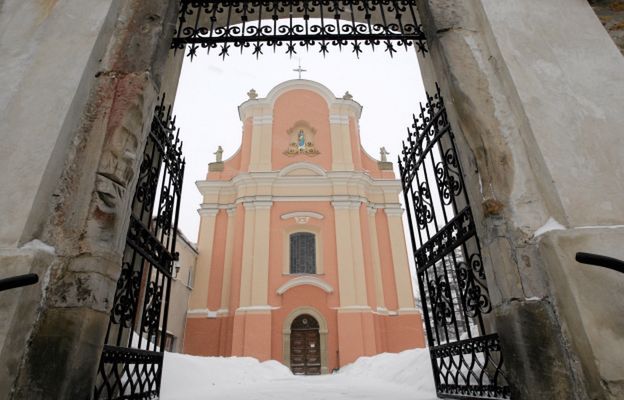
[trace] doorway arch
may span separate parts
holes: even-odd
[[[291,337],[293,324],[297,318],[302,317],[306,315],[311,317],[318,323],[318,328],[320,351],[320,374],[326,374],[329,372],[328,365],[328,356],[327,339],[328,331],[326,319],[324,317],[317,309],[307,306],[295,308],[286,318],[283,323],[283,332],[282,336],[283,348],[283,363],[289,368],[291,368]]]

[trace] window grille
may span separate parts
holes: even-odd
[[[290,234],[290,274],[297,274],[303,273],[308,274],[316,274],[316,261],[315,234],[304,232]]]

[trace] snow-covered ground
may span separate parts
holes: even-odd
[[[215,399],[240,400],[402,400],[432,400],[436,398],[429,355],[427,349],[413,349],[397,354],[384,353],[373,357],[362,357],[352,364],[345,366],[338,373],[321,376],[293,376],[287,367],[275,361],[259,362],[255,359],[244,357],[198,357],[173,353],[165,353],[161,399],[168,400]]]

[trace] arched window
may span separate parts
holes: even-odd
[[[316,248],[315,237],[314,233],[302,232],[290,234],[290,274],[296,274],[301,273],[312,274],[316,274]]]

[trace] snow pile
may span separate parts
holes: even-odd
[[[371,357],[362,357],[352,364],[344,367],[337,374],[318,376],[294,376],[287,367],[276,361],[260,362],[256,359],[245,357],[199,357],[165,352],[161,399],[166,400],[214,399],[243,400],[293,400],[347,400],[351,399],[366,400],[390,399],[395,400],[432,400],[436,398],[429,355],[427,349],[415,349],[396,354],[386,353]]]
[[[278,362],[272,360],[260,363],[257,359],[248,357],[201,357],[165,352],[163,375],[163,382],[161,392],[161,399],[193,399],[200,398],[217,399],[219,394],[226,390],[231,390],[241,386],[245,387],[275,379],[292,377],[290,370]]]
[[[385,353],[370,357],[361,357],[355,362],[344,367],[337,374],[362,379],[375,379],[408,387],[416,393],[424,391],[435,393],[435,389],[431,367],[431,360],[427,349],[411,349],[397,354],[391,353]]]

